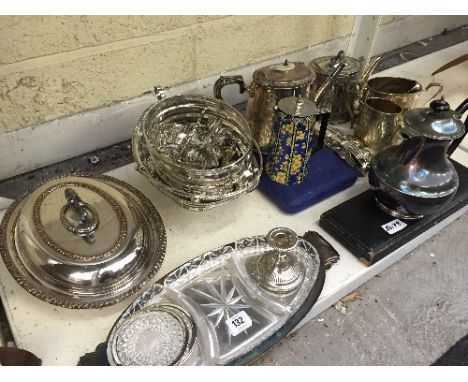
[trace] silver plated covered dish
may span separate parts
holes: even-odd
[[[136,189],[118,179],[101,175],[74,175],[51,180],[11,205],[0,226],[0,252],[9,271],[18,283],[31,294],[49,303],[68,308],[98,308],[114,304],[134,294],[156,274],[163,262],[166,246],[166,234],[160,215],[148,199]]]

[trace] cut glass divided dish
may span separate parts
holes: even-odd
[[[232,365],[249,363],[270,348],[298,324],[316,301],[323,287],[327,259],[322,250],[326,247],[331,248],[328,243],[316,246],[287,228],[276,228],[266,235],[249,237],[205,253],[184,264],[169,274],[161,281],[140,295],[115,324],[108,341],[108,358],[111,365]]]

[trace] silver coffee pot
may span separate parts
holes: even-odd
[[[314,59],[309,64],[309,69],[315,73],[315,79],[311,86],[309,97],[317,103],[319,110],[326,110],[331,113],[329,122],[332,124],[338,124],[345,123],[352,120],[358,114],[362,90],[362,88],[382,57],[376,57],[372,59],[367,68],[364,71],[362,61],[345,55],[344,51],[340,51],[336,56],[325,56]],[[323,86],[326,82],[330,82],[330,86]],[[342,70],[338,70],[341,66]]]

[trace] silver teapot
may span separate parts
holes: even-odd
[[[229,76],[222,76],[214,83],[214,96],[219,99],[222,99],[221,92],[226,85],[234,84],[238,84],[240,89],[240,93],[248,92],[249,96],[247,107],[247,119],[250,125],[253,137],[257,142],[264,153],[266,153],[272,141],[275,110],[274,109],[280,99],[292,96],[308,98],[310,87],[315,78],[315,74],[302,62],[290,62],[286,60],[282,63],[267,66],[257,69],[253,74],[253,81],[248,87],[241,75]]]
[[[459,185],[459,178],[455,168],[448,158],[465,134],[465,127],[460,117],[468,108],[468,98],[455,110],[451,110],[449,104],[442,99],[432,101],[429,108],[417,108],[404,113],[404,127],[401,133],[406,137],[401,144],[391,147],[377,154],[371,164],[369,175],[369,182],[377,203],[382,210],[391,215],[400,219],[415,220],[443,210],[455,196]]]
[[[310,93],[310,98],[316,102],[319,110],[326,110],[331,112],[329,124],[339,124],[353,121],[355,117],[358,113],[363,89],[369,77],[379,62],[381,57],[374,57],[364,71],[362,61],[345,55],[344,51],[339,51],[336,56],[325,56],[314,59],[309,64],[309,69],[315,73],[315,79],[311,86]],[[329,83],[330,86],[323,86]]]

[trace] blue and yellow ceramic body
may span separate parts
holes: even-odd
[[[311,155],[312,149],[312,138],[316,119],[315,115],[303,117],[294,116],[287,114],[280,110],[277,110],[273,132],[274,138],[274,142],[268,153],[265,165],[265,171],[269,178],[275,182],[285,185],[291,185],[301,183],[307,175],[307,165]]]

